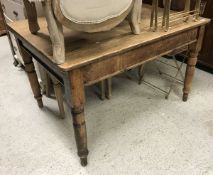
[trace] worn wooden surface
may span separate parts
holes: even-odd
[[[111,31],[107,32],[92,34],[83,33],[69,30],[65,30],[66,59],[65,63],[59,66],[62,70],[67,71],[98,60],[115,55],[119,53],[127,51],[149,43],[157,41],[162,39],[193,28],[197,26],[204,25],[210,21],[206,19],[202,19],[196,22],[190,21],[173,27],[167,32],[162,31],[154,32],[150,32],[149,28],[150,10],[149,6],[144,5],[142,16],[142,24],[141,22],[142,33],[139,35],[131,35],[129,29],[129,25],[125,22]],[[46,59],[53,60],[51,44],[45,20],[41,18],[39,22],[41,30],[39,31],[37,35],[32,35],[26,27],[28,21],[22,21],[16,22],[9,24],[9,29],[16,33],[23,38],[27,43],[35,48],[44,55]]]
[[[125,70],[131,69],[140,65],[146,62],[160,57],[169,53],[175,49],[177,49],[189,44],[195,42],[197,38],[197,29],[195,28],[183,33],[179,35],[176,35],[170,38],[167,38],[156,41],[153,43],[147,43],[145,46],[136,48],[128,51],[122,54],[121,53],[109,59],[104,59],[100,61],[97,61],[92,64],[89,64],[85,66],[82,70],[84,73],[84,80],[87,85],[92,84],[122,72]]]

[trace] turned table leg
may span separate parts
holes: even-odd
[[[37,18],[37,13],[36,9],[35,4],[34,2],[29,2],[29,0],[23,0],[26,11],[27,16],[28,20],[29,28],[32,34],[36,34],[40,29]]]
[[[139,79],[138,80],[138,84],[141,85],[144,77],[144,68],[145,64],[144,64],[138,67],[138,75]]]
[[[102,80],[100,83],[100,92],[101,90],[100,94],[100,98],[101,100],[105,100],[105,95],[106,89],[105,84],[105,80]]]
[[[37,73],[36,75],[34,64],[32,60],[32,56],[21,46],[19,46],[20,50],[20,52],[22,56],[24,62],[25,68],[25,70],[27,73],[30,84],[35,98],[37,101],[39,107],[42,108],[43,106],[41,91],[40,86],[38,80]]]
[[[64,119],[65,117],[65,113],[63,103],[63,98],[62,85],[60,83],[55,77],[51,76],[51,77],[53,84],[54,91],[56,99],[57,100],[60,113],[61,118]]]
[[[44,82],[45,86],[45,95],[48,97],[52,96],[51,95],[51,90],[52,84],[51,79],[47,72],[44,73],[45,79],[45,84]]]
[[[111,99],[112,95],[112,78],[109,78],[105,80],[106,82],[106,97],[107,99]]]
[[[199,33],[198,37],[197,42],[191,45],[190,48],[190,57],[189,55],[186,71],[184,83],[183,96],[183,100],[184,102],[188,100],[188,96],[190,92],[193,78],[194,77],[196,62],[197,64],[197,58],[200,51],[202,47],[202,44],[205,30],[205,26],[201,26],[199,30]]]
[[[188,100],[188,96],[191,89],[191,86],[195,71],[195,65],[196,67],[198,53],[194,52],[190,52],[190,56],[188,60],[186,71],[185,79],[184,83],[183,96],[183,101],[187,101]]]
[[[80,157],[81,163],[82,166],[86,166],[87,164],[88,149],[87,148],[87,135],[85,117],[84,112],[85,96],[85,92],[82,73],[80,70],[72,70],[74,71],[70,72],[71,94],[71,99],[72,107],[71,105],[72,112],[73,124],[75,135],[76,142],[78,151],[78,156]]]
[[[100,88],[101,92],[100,95],[101,93],[100,98],[101,100],[105,100],[105,98],[110,99],[112,95],[112,86],[111,88],[112,84],[112,80],[113,79],[109,78],[105,80],[102,80],[100,83]]]

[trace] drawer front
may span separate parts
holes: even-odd
[[[7,22],[8,21],[12,21],[25,19],[24,10],[24,6],[20,3],[14,2],[16,1],[8,0],[1,0],[3,10],[5,14]]]

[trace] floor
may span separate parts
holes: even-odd
[[[57,174],[64,175],[213,175],[213,76],[198,69],[193,84],[193,90],[187,103],[181,102],[182,86],[175,85],[174,90],[168,100],[165,99],[163,94],[143,84],[138,86],[136,74],[133,71],[117,77],[113,79],[113,95],[111,100],[100,101],[94,92],[98,92],[96,87],[91,87],[86,90],[87,97],[86,114],[88,137],[88,144],[90,152],[89,157],[89,165],[85,168],[81,167],[77,156],[70,112],[66,108],[66,120],[59,119],[59,113],[55,99],[42,98],[45,106],[42,110],[38,108],[31,91],[26,74],[20,68],[16,68],[12,65],[13,61],[7,39],[6,37],[0,37],[0,117],[0,175],[49,175]],[[158,74],[154,73],[156,69],[152,63],[149,63],[146,68],[145,79],[153,82],[162,87],[168,87],[168,79],[160,78]],[[169,68],[162,66],[160,66],[165,72]]]

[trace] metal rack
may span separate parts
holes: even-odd
[[[188,56],[187,54],[183,54],[181,55],[183,59],[182,62],[179,63],[176,58],[176,56],[172,56],[172,61],[174,62],[175,66],[169,63],[162,61],[159,59],[154,62],[154,63],[156,67],[158,72],[161,76],[165,76],[172,80],[170,85],[169,90],[166,90],[159,87],[153,83],[148,81],[144,79],[144,66],[141,66],[139,69],[139,84],[143,83],[144,84],[164,94],[165,94],[165,99],[168,99],[172,91],[175,84],[175,83],[179,83],[179,84],[183,85],[184,81],[184,77],[185,77],[182,72],[182,70],[184,63]],[[173,69],[177,70],[177,72],[175,74],[175,76],[173,76],[161,70],[158,64],[158,63],[163,64],[164,64],[167,66],[172,68]],[[177,77],[180,76],[180,78]]]
[[[190,9],[191,4],[191,0],[186,0],[185,7],[183,11],[178,12],[174,12],[174,10],[171,14],[171,4],[172,0],[164,0],[164,5],[163,16],[160,16],[159,18],[159,0],[152,0],[152,9],[151,14],[150,27],[153,31],[157,31],[160,25],[161,25],[161,28],[166,32],[168,31],[171,24],[175,22],[186,22],[190,19],[188,18],[193,18],[194,21],[198,20],[200,12],[201,12],[201,0],[196,0],[196,2],[195,6],[193,10]]]

